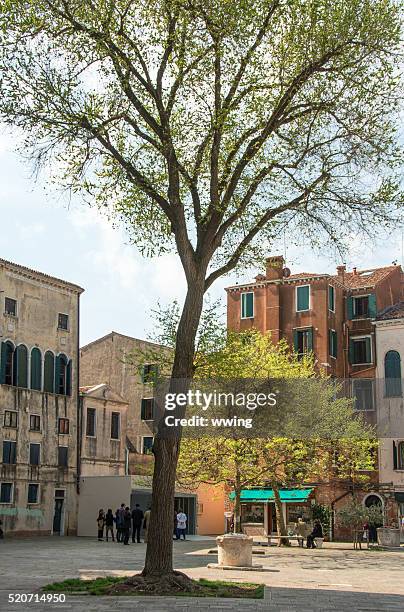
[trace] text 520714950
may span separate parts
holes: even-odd
[[[8,593],[8,603],[22,604],[37,603],[64,603],[66,600],[66,595],[62,593],[49,593],[45,594],[35,593]]]

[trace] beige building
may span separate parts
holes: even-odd
[[[400,302],[379,313],[375,322],[376,336],[377,377],[376,392],[376,401],[380,441],[379,446],[379,474],[380,482],[389,493],[389,519],[399,521],[403,526],[403,541],[404,539],[404,422],[403,375],[402,371],[404,355],[404,302]]]
[[[0,451],[0,514],[6,533],[31,534],[67,534],[76,532],[77,496],[77,429],[79,338],[79,299],[83,289],[73,284],[7,261],[0,259]]]
[[[79,418],[81,434],[80,438],[81,442],[79,451],[80,463],[80,476],[123,476],[128,472],[127,459],[126,433],[127,429],[127,413],[128,403],[108,385],[104,383],[88,387],[80,387],[80,403]]]

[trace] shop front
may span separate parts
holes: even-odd
[[[269,535],[277,533],[277,527],[274,494],[272,489],[244,489],[241,494],[241,524],[243,531],[247,532],[252,535],[259,534]],[[288,529],[292,529],[298,518],[303,517],[306,522],[310,523],[312,520],[312,503],[314,488],[306,489],[284,489],[280,490],[280,496],[282,507],[283,516]],[[234,499],[234,492],[229,498]]]

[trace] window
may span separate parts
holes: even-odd
[[[143,383],[151,383],[155,381],[158,376],[158,366],[155,364],[145,364],[143,367],[142,377]]]
[[[296,287],[296,311],[298,312],[305,311],[309,310],[310,306],[310,285],[300,286]]]
[[[404,441],[402,441],[398,443],[398,469],[404,470]]]
[[[356,296],[352,296],[347,298],[347,311],[348,319],[361,318],[375,318],[377,310],[376,305],[376,298],[375,294],[370,294],[368,295]]]
[[[69,434],[69,419],[65,418],[59,418],[58,423],[58,433],[61,434]]]
[[[354,365],[361,364],[367,364],[372,363],[371,338],[369,337],[364,337],[360,338],[351,338],[349,348],[349,353],[350,363]]]
[[[31,362],[30,383],[31,389],[40,391],[42,387],[42,357],[40,349],[36,347],[34,347],[31,352]]]
[[[67,468],[68,466],[68,447],[63,446],[59,446],[58,449],[58,466],[61,467]]]
[[[329,332],[329,355],[334,358],[338,357],[337,356],[337,332],[334,330],[330,329]]]
[[[15,348],[11,341],[7,341],[1,343],[1,352],[0,375],[0,384],[15,385],[15,360],[14,356],[15,352]]]
[[[118,412],[112,412],[111,417],[111,439],[119,439],[120,437],[120,413]]]
[[[142,453],[145,454],[152,454],[153,438],[152,436],[144,436],[142,439]]]
[[[13,499],[13,485],[14,484],[5,482],[7,483],[2,482],[4,483],[0,483],[0,503],[12,503]]]
[[[96,433],[96,409],[92,408],[87,408],[86,434],[88,436],[95,437]]]
[[[241,319],[250,318],[254,317],[254,292],[246,292],[241,294]]]
[[[391,350],[385,354],[385,397],[402,397],[401,369],[401,362],[400,355],[397,351]]]
[[[62,395],[67,395],[67,365],[68,361],[66,355],[61,354],[56,357],[56,366],[55,371],[56,393]]]
[[[5,311],[4,311],[6,315],[10,315],[16,317],[17,315],[17,301],[14,299],[7,297],[5,297]]]
[[[328,307],[330,311],[335,312],[335,290],[334,286],[330,285],[329,284],[328,291]]]
[[[142,398],[141,403],[141,419],[146,421],[149,420],[153,420],[154,418],[154,398]]]
[[[30,430],[33,431],[40,431],[41,427],[41,419],[40,415],[32,414],[30,416]]]
[[[54,393],[54,379],[55,361],[54,354],[50,351],[45,352],[44,365],[44,392]]]
[[[3,464],[16,464],[16,441],[4,440],[3,443]]]
[[[68,331],[69,327],[68,328],[69,321],[69,317],[67,314],[59,313],[58,316],[58,329]]]
[[[297,352],[299,356],[303,356],[303,355],[313,351],[313,329],[311,326],[310,328],[298,329],[294,329],[294,348],[295,352]]]
[[[360,378],[352,380],[352,397],[355,399],[354,404],[355,410],[364,411],[369,411],[374,410],[374,379],[369,379]]]
[[[15,354],[15,358],[16,362],[14,366],[15,370],[16,386],[26,388],[28,387],[28,351],[25,345],[19,345],[16,349]]]
[[[17,428],[18,418],[18,413],[15,411],[10,411],[6,410],[4,413],[4,427],[15,428]]]
[[[40,465],[40,444],[38,443],[30,443],[29,452],[29,464],[32,465]]]
[[[28,486],[28,504],[37,504],[39,501],[39,484],[33,483],[29,483]]]

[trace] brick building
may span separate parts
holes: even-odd
[[[364,412],[368,421],[375,424],[377,419],[376,401],[377,395],[376,374],[377,362],[375,321],[378,314],[400,301],[403,287],[403,274],[400,266],[393,265],[374,269],[347,271],[345,266],[338,266],[336,274],[310,273],[293,273],[285,267],[283,257],[277,256],[267,258],[266,273],[257,275],[253,282],[227,287],[227,323],[230,330],[239,331],[254,328],[262,332],[270,332],[274,342],[285,339],[298,354],[313,352],[317,368],[325,371],[327,375],[343,380],[348,393],[355,397],[355,408]],[[316,501],[337,510],[339,504],[345,503],[350,487],[349,483],[330,483],[316,487]],[[359,492],[365,504],[381,500],[386,509],[391,506],[389,487],[379,480],[377,473],[373,473],[366,490]]]
[[[76,532],[77,494],[77,410],[78,406],[79,316],[79,299],[83,289],[73,284],[7,261],[0,259],[0,452],[0,515],[6,534],[67,534]]]

